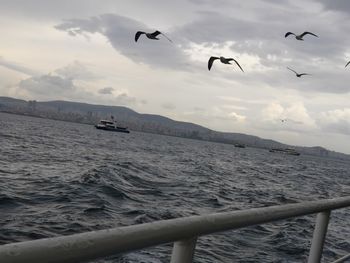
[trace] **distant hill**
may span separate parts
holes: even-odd
[[[300,147],[287,145],[273,140],[265,139],[255,136],[238,133],[227,133],[215,131],[196,124],[186,122],[176,121],[163,116],[150,114],[141,114],[131,109],[121,106],[110,106],[64,101],[50,101],[46,102],[28,101],[6,97],[0,97],[0,111],[34,116],[82,123],[93,124],[97,123],[100,119],[114,116],[120,125],[128,126],[132,130],[174,136],[225,143],[232,144],[239,143],[251,147],[263,148],[267,149],[274,148],[293,148],[302,153],[311,155],[345,159],[350,159],[350,155],[331,151],[319,146],[313,147]]]

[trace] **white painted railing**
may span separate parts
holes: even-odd
[[[197,237],[222,231],[226,231],[252,225],[261,224],[283,219],[311,214],[318,213],[308,263],[319,263],[322,255],[323,246],[327,230],[328,223],[331,210],[342,208],[350,206],[350,196],[340,198],[259,208],[230,212],[180,218],[129,226],[58,237],[8,244],[0,246],[0,263],[26,263],[63,262],[67,263],[85,261],[112,255],[120,254],[161,244],[175,242],[170,263],[187,263],[192,262],[196,244]],[[336,262],[343,262],[349,257],[346,256]]]

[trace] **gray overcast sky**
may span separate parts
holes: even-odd
[[[310,146],[319,145],[338,151],[350,153],[350,68],[343,68],[350,58],[350,0],[295,0],[285,1],[259,0],[243,1],[221,0],[186,0],[173,1],[155,0],[141,1],[93,0],[57,1],[35,0],[0,0],[0,95],[26,99],[49,100],[60,99],[110,105],[124,105],[143,113],[161,114],[177,120],[190,121],[219,131],[240,132],[278,140],[285,143]],[[211,71],[206,70],[209,56],[233,57],[239,61],[245,72],[241,72],[235,65],[227,66],[216,61]],[[158,29],[172,39],[173,44],[161,36],[159,41],[148,40],[143,35],[136,44],[134,38],[136,30],[151,31]],[[287,31],[298,33],[306,31],[314,32],[320,37],[306,36],[304,41],[298,41],[293,37],[283,38]],[[306,72],[313,75],[298,78],[285,67],[290,67],[299,72]],[[288,119],[283,124],[280,119]]]

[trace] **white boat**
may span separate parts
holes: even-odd
[[[96,127],[94,128],[98,129],[110,131],[113,131],[126,133],[130,133],[130,132],[127,127],[121,127],[116,125],[118,124],[114,121],[108,120],[100,120],[100,122],[94,126]]]

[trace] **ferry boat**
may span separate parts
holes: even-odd
[[[268,151],[270,152],[275,152],[284,153],[290,155],[294,155],[298,156],[301,154],[294,149],[290,148],[273,148]]]
[[[105,120],[100,120],[100,122],[94,126],[96,127],[94,128],[98,129],[110,131],[113,131],[126,133],[130,133],[130,132],[127,127],[123,127],[117,126],[116,122],[115,121]]]

